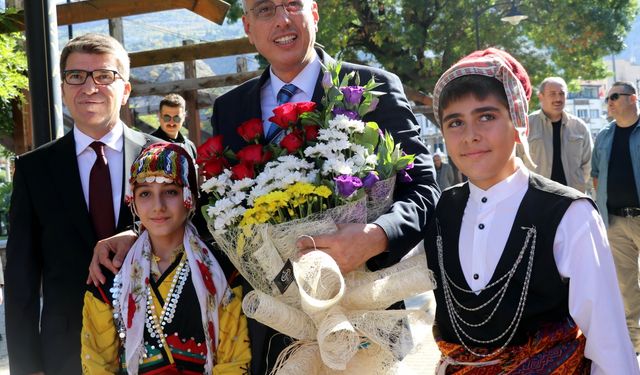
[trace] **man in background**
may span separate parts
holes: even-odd
[[[192,141],[184,137],[180,131],[186,118],[186,104],[184,98],[177,94],[173,93],[165,96],[161,101],[159,105],[159,116],[160,127],[150,134],[165,141],[182,145],[195,161],[196,155],[196,146]]]
[[[607,232],[615,263],[619,285],[623,299],[628,329],[636,352],[640,352],[640,298],[639,275],[640,233],[640,132],[638,125],[640,114],[638,107],[638,98],[636,90],[631,83],[618,81],[613,84],[606,99],[608,114],[615,120],[600,131],[596,139],[593,153],[591,174],[596,192],[596,202],[607,228]]]
[[[581,119],[565,111],[566,98],[568,93],[566,82],[561,77],[548,77],[543,80],[538,89],[538,93],[541,109],[529,114],[529,122],[530,128],[528,137],[531,157],[536,166],[528,165],[531,170],[545,177],[574,188],[584,193],[589,188],[588,182],[591,166],[592,141],[588,127]]]

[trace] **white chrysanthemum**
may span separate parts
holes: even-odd
[[[243,178],[243,179],[235,181],[232,186],[231,189],[232,192],[236,192],[245,190],[255,185],[255,180],[248,178]]]
[[[350,120],[347,116],[343,115],[337,115],[334,119],[329,121],[329,127],[332,127],[336,129],[345,130],[351,134],[354,133],[363,133],[365,126],[365,122],[358,120]]]
[[[346,132],[336,129],[329,128],[325,129],[321,129],[319,130],[318,141],[324,141],[341,140],[348,141],[349,136]]]
[[[213,225],[214,229],[219,232],[224,232],[228,228],[236,223],[244,213],[247,210],[243,207],[235,207],[235,208],[228,210],[215,218]]]
[[[226,211],[232,209],[236,205],[230,198],[226,197],[216,201],[214,205],[209,207],[206,211],[211,218],[219,216]]]
[[[222,196],[229,188],[231,184],[231,170],[225,169],[220,175],[211,178],[207,180],[201,185],[201,189],[206,192],[210,193],[215,191],[218,195]]]
[[[247,195],[245,192],[241,191],[239,192],[234,193],[228,198],[236,205],[241,205],[245,199],[246,199]]]
[[[353,174],[353,165],[350,161],[345,160],[343,156],[339,156],[341,157],[334,159],[330,159],[324,162],[322,169],[322,174],[326,176],[327,175],[349,175]]]

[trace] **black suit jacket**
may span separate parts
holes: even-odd
[[[80,340],[83,301],[89,264],[97,241],[83,193],[75,149],[73,131],[63,137],[17,158],[10,212],[10,231],[7,247],[6,292],[6,329],[11,373],[19,375],[40,371],[50,374],[72,375],[81,373],[80,354]],[[124,126],[124,152],[122,197],[130,174],[130,166],[145,145],[156,139],[130,129]],[[132,224],[131,210],[121,201],[117,229],[118,233]],[[39,306],[42,285],[42,312]]]
[[[368,263],[369,269],[378,269],[396,263],[423,238],[428,217],[434,212],[435,204],[439,196],[439,190],[435,182],[435,172],[431,157],[419,136],[419,128],[404,92],[398,76],[380,69],[342,62],[341,76],[352,71],[358,72],[361,82],[365,83],[373,76],[377,82],[383,84],[375,89],[387,93],[382,96],[376,110],[364,117],[364,121],[374,121],[384,130],[388,130],[407,153],[416,155],[414,168],[409,171],[413,181],[409,183],[397,183],[394,195],[395,202],[389,212],[375,221],[385,232],[389,239],[389,251],[371,259]],[[261,76],[248,81],[216,99],[211,122],[214,134],[221,134],[225,145],[236,152],[247,144],[238,134],[235,128],[243,122],[253,118],[262,118],[260,94],[261,87],[270,79],[268,67]],[[264,374],[274,363],[274,359],[282,348],[277,348],[276,342],[271,342],[271,348],[268,354],[269,341],[274,332],[249,318],[249,327],[252,350],[252,368],[254,374]],[[321,83],[322,71],[317,80],[312,100],[319,105],[324,92]],[[336,62],[322,50],[317,49],[321,62],[325,65]],[[268,365],[264,362],[268,358]]]

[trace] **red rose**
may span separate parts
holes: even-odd
[[[296,103],[296,109],[298,114],[302,114],[308,112],[314,111],[316,108],[316,103],[314,102],[300,102]]]
[[[263,124],[261,119],[256,118],[243,122],[237,129],[238,134],[247,142],[251,142],[258,141],[263,135]]]
[[[281,141],[279,145],[285,149],[290,154],[294,153],[300,149],[304,143],[302,137],[301,132],[297,131],[286,135]]]
[[[238,151],[237,156],[241,161],[250,162],[254,164],[263,164],[270,160],[272,155],[271,151],[266,151],[262,145],[256,144],[252,144],[254,145],[249,145]]]
[[[221,156],[224,151],[223,140],[222,134],[217,136],[211,137],[205,142],[197,148],[197,156],[196,163],[201,164],[205,163],[210,159],[215,156]]]
[[[207,161],[203,164],[202,172],[206,178],[214,177],[219,175],[223,172],[224,168],[228,167],[229,163],[225,157],[219,156],[213,156]]]
[[[209,293],[214,297],[216,293],[216,289],[212,279],[212,277],[208,267],[205,264],[198,260],[196,260],[199,269],[203,279],[204,284]]]
[[[306,141],[314,141],[317,139],[319,132],[319,126],[315,125],[308,125],[304,127],[305,137]]]
[[[286,103],[277,107],[273,110],[274,116],[269,118],[269,122],[270,121],[276,124],[280,127],[284,129],[288,129],[291,122],[295,123],[298,118],[298,114],[295,103]]]
[[[240,180],[244,178],[249,178],[253,179],[255,176],[254,164],[250,162],[246,161],[241,161],[240,163],[232,167],[231,168],[232,176],[230,177],[234,180]]]
[[[136,305],[135,300],[132,294],[130,293],[129,292],[128,300],[128,304],[127,323],[127,328],[131,328],[134,315],[136,311]]]

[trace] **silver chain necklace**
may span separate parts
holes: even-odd
[[[454,283],[445,270],[443,252],[443,243],[439,221],[435,220],[438,232],[437,239],[438,262],[442,277],[442,284],[447,312],[458,340],[468,352],[478,357],[488,357],[502,352],[514,337],[522,317],[527,299],[535,252],[537,234],[536,227],[520,227],[528,231],[522,247],[514,264],[509,271],[492,283],[477,290],[472,290],[461,287]],[[530,249],[523,287],[514,317],[505,330],[493,339],[481,340],[470,336],[462,326],[474,328],[484,326],[491,320],[498,309],[515,274],[518,267],[524,258],[527,248]],[[450,285],[464,293],[475,293],[484,291],[498,285],[504,281],[504,283],[489,300],[479,306],[473,307],[466,307],[455,298]],[[479,323],[470,323],[463,319],[456,310],[456,306],[466,311],[477,311],[487,306],[497,298],[496,304],[487,318]],[[462,336],[471,341],[481,344],[491,344],[501,339],[509,333],[508,338],[501,347],[489,354],[477,353],[468,346]]]

